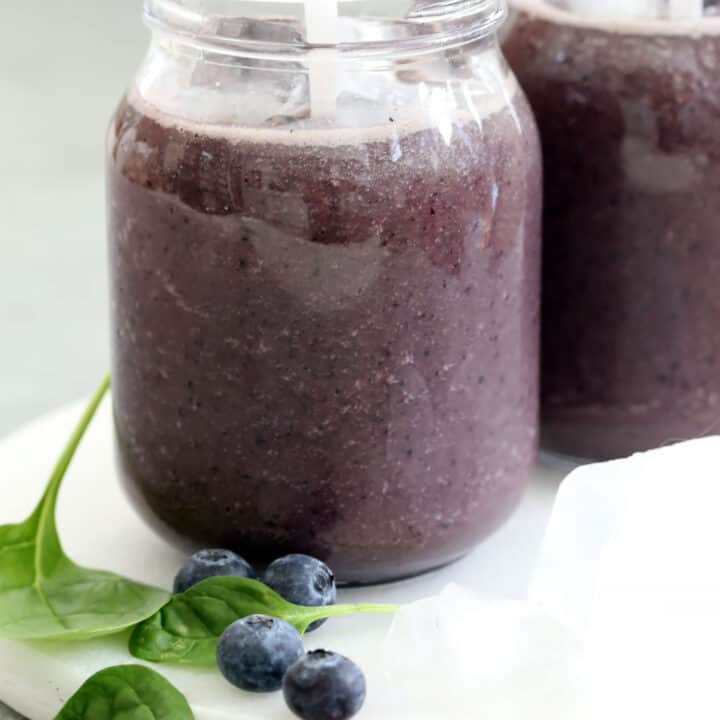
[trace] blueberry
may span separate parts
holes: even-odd
[[[221,576],[235,576],[251,578],[255,577],[252,567],[242,558],[231,551],[222,549],[209,549],[197,552],[190,558],[178,573],[174,582],[174,590],[175,594],[183,592],[201,581],[210,577]]]
[[[302,640],[298,632],[288,623],[282,620],[264,615],[252,615],[237,621],[228,627],[220,638],[217,647],[217,663],[221,672],[230,683],[244,690],[255,692],[271,692],[281,688],[282,680],[288,669],[304,652]]]
[[[275,561],[268,566],[262,581],[287,601],[298,605],[315,607],[334,604],[336,600],[336,587],[334,575],[326,564],[310,556],[298,554],[292,554]],[[326,621],[322,620],[309,625],[308,632],[315,630]]]
[[[366,694],[366,681],[363,673],[357,665],[344,656],[322,650],[307,653],[290,667],[283,681],[283,692],[288,707],[298,716],[304,720],[346,720],[354,716],[362,707]]]

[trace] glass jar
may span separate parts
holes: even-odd
[[[523,493],[536,452],[539,298],[540,152],[531,110],[500,53],[496,32],[506,13],[501,0],[399,3],[342,2],[335,18],[332,3],[300,3],[146,0],[146,18],[154,34],[151,47],[111,125],[108,150],[109,218],[114,330],[114,398],[120,468],[132,495],[155,526],[190,545],[227,546],[260,563],[288,552],[304,552],[326,559],[342,582],[374,582],[422,572],[460,557],[507,519]]]
[[[548,449],[592,458],[611,458],[718,431],[720,423],[720,99],[720,19],[701,15],[704,3],[678,3],[698,18],[665,18],[666,4],[625,0],[617,8],[575,0],[576,13],[542,0],[514,0],[514,21],[503,47],[537,115],[544,152],[545,184],[542,380],[543,443]]]

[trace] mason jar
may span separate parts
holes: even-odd
[[[606,460],[720,431],[720,121],[720,24],[716,4],[697,0],[616,0],[599,3],[586,0],[513,0],[514,21],[503,46],[536,113],[544,150],[545,186],[542,378],[543,445],[550,450]]]
[[[130,493],[152,525],[185,545],[230,547],[260,564],[291,551],[322,557],[343,582],[374,582],[419,573],[459,558],[503,523],[520,500],[535,458],[537,438],[541,176],[539,144],[529,106],[500,52],[497,32],[507,14],[503,0],[420,2],[253,2],[213,0],[146,0],[145,19],[152,31],[151,46],[112,122],[108,142],[109,236],[112,282],[114,406],[119,464]]]

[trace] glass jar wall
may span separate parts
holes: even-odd
[[[137,505],[158,528],[185,543],[229,547],[260,563],[290,551],[314,554],[329,562],[342,582],[374,582],[420,572],[456,559],[499,526],[519,501],[533,464],[537,440],[539,283],[541,184],[539,144],[529,107],[499,51],[496,31],[505,14],[500,2],[403,4],[401,17],[378,16],[372,2],[342,3],[340,17],[303,18],[304,4],[282,6],[297,13],[277,18],[275,3],[148,1],[146,16],[153,30],[152,47],[110,126],[108,164],[114,335],[114,398],[120,467]]]

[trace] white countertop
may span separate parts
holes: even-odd
[[[471,599],[472,617],[481,616],[481,628],[462,621],[462,637],[473,627],[484,650],[471,649],[474,665],[484,668],[505,668],[506,688],[495,688],[494,671],[482,675],[490,683],[484,692],[475,685],[484,681],[474,674],[469,695],[459,691],[449,712],[447,698],[418,696],[410,663],[421,652],[431,653],[417,672],[423,674],[436,659],[436,651],[448,661],[455,651],[455,631],[445,621],[426,614],[420,622],[433,625],[417,648],[416,618],[406,615],[404,631],[395,633],[391,653],[388,648],[391,615],[359,616],[337,619],[307,638],[308,648],[329,647],[354,659],[366,671],[371,692],[361,717],[373,720],[475,718],[479,691],[490,717],[523,720],[533,713],[537,720],[568,718],[562,691],[556,697],[548,684],[564,688],[566,676],[548,681],[545,672],[554,665],[556,629],[541,619],[539,608],[524,604],[560,478],[566,474],[567,466],[557,460],[541,463],[515,516],[499,531],[458,563],[425,575],[382,586],[340,589],[341,602],[386,602],[408,604],[439,593],[451,583],[461,586]],[[88,432],[65,480],[58,505],[58,528],[67,554],[84,567],[102,567],[159,587],[168,587],[184,556],[152,533],[131,507],[117,477],[112,448],[112,416],[109,402],[105,402]],[[131,662],[124,635],[84,643],[0,641],[0,696],[34,720],[49,720],[82,682],[100,668]],[[0,482],[5,484],[0,522],[12,522],[27,515],[41,493],[52,464],[83,408],[78,405],[41,417],[0,442]],[[214,672],[163,664],[158,670],[186,695],[198,720],[285,720],[290,717],[280,697],[239,693]],[[540,671],[528,686],[521,684],[529,662]],[[498,642],[510,659],[509,665],[497,662]],[[468,600],[452,606],[460,613]],[[441,614],[455,614],[444,605]],[[432,677],[442,685],[435,667]],[[532,646],[534,661],[525,653]]]

